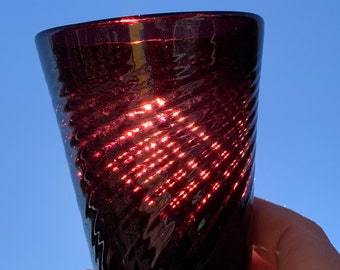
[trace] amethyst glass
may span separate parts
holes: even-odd
[[[95,267],[101,270],[124,269],[248,269],[251,253],[249,226],[253,196],[253,186],[257,101],[263,37],[263,21],[259,16],[247,13],[227,12],[195,12],[151,15],[128,17],[85,23],[46,30],[37,35],[36,43],[56,114]]]

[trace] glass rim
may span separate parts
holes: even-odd
[[[256,13],[240,11],[184,11],[182,12],[173,12],[159,13],[155,13],[136,15],[130,15],[96,20],[92,20],[78,23],[68,24],[58,26],[46,29],[41,31],[36,34],[35,39],[36,39],[52,35],[57,32],[66,29],[75,29],[93,25],[97,26],[102,25],[107,25],[117,23],[123,24],[126,23],[133,23],[135,20],[140,22],[160,18],[162,17],[167,18],[174,18],[182,16],[194,17],[198,16],[207,17],[243,17],[248,19],[252,19],[258,23],[262,25],[264,21],[262,17]]]

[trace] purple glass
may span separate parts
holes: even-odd
[[[251,256],[249,229],[252,203],[258,86],[260,73],[263,32],[263,21],[259,16],[247,13],[229,12],[193,12],[126,17],[60,27],[40,32],[36,38],[36,43],[60,128],[75,189],[95,267],[101,270],[124,269],[248,269]]]

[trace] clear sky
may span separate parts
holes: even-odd
[[[255,191],[256,195],[293,209],[319,223],[324,229],[335,246],[340,251],[340,89],[339,85],[340,69],[340,2],[336,0],[291,0],[279,1],[257,0],[201,0],[171,1],[135,0],[115,1],[63,0],[57,1],[35,0],[28,1],[12,0],[2,4],[0,12],[0,67],[1,89],[0,109],[1,121],[1,181],[0,264],[2,269],[11,270],[31,269],[38,270],[80,270],[92,267],[61,140],[51,102],[35,48],[34,37],[37,32],[50,27],[93,20],[130,15],[179,11],[209,10],[220,11],[228,10],[253,12],[262,16],[265,21],[265,34],[259,109]]]

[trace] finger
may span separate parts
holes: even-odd
[[[313,222],[290,210],[255,197],[254,203],[252,233],[254,248],[257,254],[270,264],[274,265],[278,269],[300,270],[302,269],[317,270],[321,269],[326,270],[340,270],[340,255],[331,244],[329,240],[321,228]]]
[[[258,254],[255,250],[253,250],[252,257],[251,270],[276,270],[273,265],[271,265],[260,256]]]

